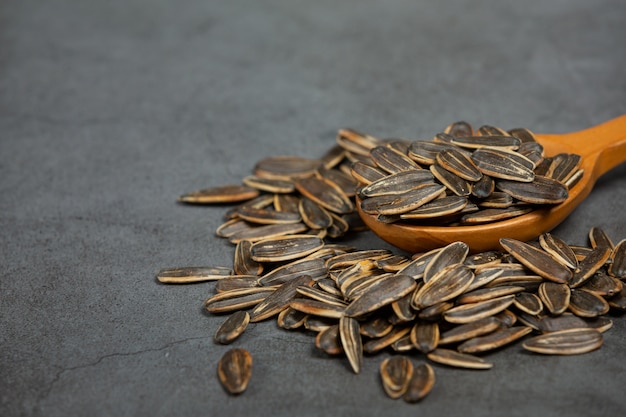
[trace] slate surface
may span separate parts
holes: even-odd
[[[228,347],[215,345],[211,337],[223,319],[202,313],[202,305],[213,285],[164,286],[155,282],[156,271],[167,266],[228,265],[234,248],[213,235],[226,208],[182,206],[174,202],[180,193],[241,180],[261,157],[280,154],[319,156],[333,144],[337,128],[351,127],[382,137],[428,138],[456,119],[508,128],[524,126],[538,132],[564,132],[581,129],[626,113],[626,15],[623,1],[401,1],[215,1],[129,0],[125,1],[5,0],[0,5],[0,336],[0,415],[5,416],[199,416],[329,416],[419,415],[474,416],[614,416],[624,414],[626,318],[617,316],[601,350],[577,357],[545,357],[524,353],[519,346],[487,355],[496,365],[490,372],[476,372],[436,367],[437,383],[431,394],[418,406],[387,399],[379,385],[377,367],[384,354],[366,359],[361,375],[352,374],[343,358],[329,359],[315,350],[310,334],[281,332],[271,321],[254,325],[233,345],[248,348],[255,356],[254,374],[248,391],[238,398],[227,397],[216,379],[215,364]],[[626,168],[623,164],[602,178],[589,198],[553,233],[572,243],[584,244],[591,226],[603,227],[616,242],[626,236]],[[369,232],[347,239],[360,248],[390,247]]]

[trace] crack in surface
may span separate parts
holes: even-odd
[[[146,353],[163,351],[173,346],[186,343],[190,341],[208,339],[213,337],[211,336],[204,336],[200,337],[191,337],[171,342],[157,348],[150,348],[129,352],[117,352],[108,354],[101,356],[92,362],[80,365],[69,367],[65,367],[54,365],[57,368],[61,368],[56,373],[54,377],[42,391],[42,392],[38,397],[36,403],[36,408],[40,408],[40,403],[48,397],[56,384],[65,373],[97,366],[106,359],[117,357],[129,357]]]

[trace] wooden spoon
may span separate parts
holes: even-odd
[[[584,130],[563,134],[535,134],[537,141],[543,145],[545,154],[551,156],[561,153],[575,153],[582,156],[581,168],[585,171],[580,181],[573,186],[566,201],[555,206],[547,206],[515,218],[482,225],[464,226],[422,226],[399,223],[386,224],[376,220],[376,216],[365,213],[360,209],[360,202],[357,198],[357,205],[360,216],[370,229],[381,238],[387,242],[410,253],[417,253],[444,246],[455,241],[462,241],[468,244],[473,252],[500,249],[499,239],[505,237],[526,241],[534,239],[543,233],[551,230],[565,219],[588,195],[599,177],[626,160],[626,114],[616,118]]]

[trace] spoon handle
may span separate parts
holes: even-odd
[[[589,164],[584,164],[593,168],[593,178],[598,178],[610,170],[626,160],[626,114],[583,130],[562,134],[537,134],[547,154],[555,154],[561,152],[568,152],[580,154]]]

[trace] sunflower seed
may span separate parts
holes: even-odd
[[[397,300],[408,294],[414,290],[417,284],[412,277],[404,275],[389,275],[380,279],[368,288],[366,292],[349,304],[345,311],[346,316],[353,317],[359,317],[376,310]]]
[[[469,246],[464,242],[458,241],[449,244],[442,248],[425,267],[423,279],[426,283],[431,280],[432,277],[444,268],[448,266],[463,263],[469,251]]]
[[[452,264],[445,267],[438,272],[418,290],[413,294],[412,306],[417,309],[422,309],[436,304],[445,301],[451,300],[464,292],[471,283],[473,279],[473,273],[467,266],[460,264]]]
[[[517,138],[520,139],[521,143],[532,142],[536,142],[536,140],[535,136],[532,131],[526,128],[515,128],[508,131],[509,135]]]
[[[501,286],[491,287],[478,289],[468,292],[466,292],[456,298],[456,305],[480,302],[512,294],[516,295],[524,291],[525,287],[511,285],[507,286]]]
[[[317,168],[321,164],[320,160],[311,159],[292,156],[276,156],[263,159],[257,162],[254,168],[254,175],[259,177],[282,180],[288,181],[292,179],[301,178],[312,176]]]
[[[464,341],[476,337],[491,333],[501,326],[501,322],[495,317],[491,316],[468,323],[456,326],[442,333],[439,340],[439,345],[445,345]]]
[[[602,334],[594,329],[584,328],[582,329],[572,329],[557,331],[540,335],[527,340],[522,344],[523,348],[536,353],[560,355],[570,355],[586,353],[599,348],[603,343]]]
[[[410,359],[404,356],[395,356],[384,359],[380,366],[380,376],[384,390],[389,397],[395,399],[402,397],[406,391],[413,375],[413,365]]]
[[[407,154],[408,156],[419,164],[428,165],[434,164],[438,153],[445,150],[458,149],[454,146],[449,144],[426,141],[415,141],[410,144]]]
[[[620,280],[609,275],[602,270],[597,272],[590,278],[586,281],[584,285],[580,288],[603,297],[611,297],[619,293],[623,288],[623,284]]]
[[[219,326],[214,336],[214,340],[218,343],[223,344],[228,344],[232,342],[244,332],[249,322],[250,318],[249,313],[242,310],[238,310],[231,315]]]
[[[477,181],[471,184],[471,195],[477,198],[482,199],[489,197],[493,193],[495,189],[495,182],[491,176],[483,174],[481,178]]]
[[[581,261],[579,263],[579,267],[574,273],[572,278],[569,283],[570,287],[575,288],[583,284],[605,264],[611,255],[611,248],[604,246],[597,246]]]
[[[413,170],[421,168],[415,162],[406,155],[385,146],[378,146],[370,149],[370,156],[377,166],[383,170],[391,174],[397,173],[401,171]]]
[[[251,176],[244,177],[242,181],[246,186],[254,188],[271,193],[292,193],[295,189],[293,182],[284,180],[276,179],[264,178],[253,175],[249,175]]]
[[[382,337],[370,340],[366,342],[363,346],[363,351],[368,353],[372,353],[377,352],[385,348],[390,346],[397,341],[408,335],[411,329],[411,326],[396,326],[388,333]]]
[[[421,352],[425,354],[434,350],[438,347],[440,337],[439,326],[437,322],[418,322],[411,327],[410,336],[411,343]]]
[[[351,173],[354,178],[361,183],[365,184],[369,184],[380,179],[384,178],[387,174],[386,172],[376,167],[366,164],[362,162],[355,162],[352,166]]]
[[[488,362],[481,358],[474,355],[459,352],[454,350],[441,348],[437,348],[436,350],[427,354],[427,358],[432,361],[441,364],[454,367],[473,369],[489,369],[493,367],[493,364]]]
[[[250,255],[250,249],[252,245],[252,242],[244,240],[237,243],[234,255],[233,269],[236,275],[260,275],[263,271],[263,264],[257,262],[252,259]]]
[[[297,293],[297,288],[301,286],[312,286],[314,282],[309,275],[303,275],[286,282],[281,285],[272,293],[260,303],[256,305],[250,314],[250,322],[256,322],[261,321],[278,314],[289,306],[289,304],[294,298]]]
[[[513,303],[515,307],[524,312],[530,315],[536,315],[540,314],[543,309],[543,304],[540,298],[536,295],[532,293],[526,292],[521,292],[516,295]]]
[[[428,363],[424,363],[414,367],[413,374],[403,397],[404,401],[411,403],[419,402],[421,400],[430,393],[435,383],[435,374],[433,369]]]
[[[567,187],[557,181],[546,177],[536,176],[532,182],[523,182],[503,180],[496,181],[496,188],[509,194],[515,198],[521,201],[532,204],[559,204],[566,200],[569,194],[568,193]]]
[[[578,268],[578,261],[573,251],[565,242],[549,233],[545,233],[539,236],[539,243],[543,249],[564,265],[572,269]]]
[[[333,304],[341,307],[345,307],[349,304],[344,301],[340,297],[315,288],[310,286],[298,286],[296,289],[297,293],[305,297],[330,304]]]
[[[416,257],[405,267],[398,272],[398,274],[407,275],[411,276],[416,280],[423,278],[424,272],[426,268],[430,262],[443,248],[437,248],[423,254],[420,254]]]
[[[267,273],[260,278],[259,282],[261,285],[268,286],[281,284],[301,275],[305,274],[310,276],[315,280],[327,276],[327,270],[323,259],[314,258],[312,259],[300,259],[287,264],[285,264]]]
[[[179,196],[177,201],[190,204],[205,204],[230,203],[239,202],[252,199],[259,196],[260,192],[258,189],[242,185],[225,185],[199,190]]]
[[[267,287],[258,287],[256,288],[249,288],[226,291],[213,295],[205,301],[204,308],[211,313],[222,313],[235,311],[256,305],[265,299],[271,292],[275,291],[275,288]]]
[[[479,181],[483,174],[478,169],[472,160],[467,154],[455,149],[450,149],[448,150],[444,150],[438,153],[436,157],[436,161],[440,166],[449,171],[466,180],[474,182]]]
[[[514,327],[499,329],[487,335],[473,338],[466,341],[457,347],[458,350],[463,353],[479,353],[495,349],[511,343],[521,338],[529,333],[533,330],[531,327],[523,326],[512,326]]]
[[[323,166],[329,169],[334,167],[340,164],[345,158],[346,152],[344,148],[337,144],[328,149],[320,159]]]
[[[471,187],[470,182],[460,177],[454,173],[449,171],[437,164],[432,164],[429,169],[437,180],[438,180],[444,185],[451,191],[458,196],[469,196],[471,192]]]
[[[252,259],[258,262],[276,262],[297,259],[312,253],[324,246],[324,240],[314,236],[300,235],[292,235],[294,236],[279,237],[264,239],[253,244],[251,248],[251,255]]]
[[[371,149],[382,144],[380,140],[372,136],[356,131],[356,130],[344,128],[339,130],[336,139],[338,144],[347,151],[361,155],[368,155],[370,149]]]
[[[561,153],[552,157],[552,162],[549,167],[546,176],[563,183],[569,179],[579,168],[582,158],[580,155],[574,154]]]
[[[359,325],[357,320],[353,318],[345,316],[342,316],[339,320],[339,333],[341,342],[346,355],[353,371],[357,374],[359,373],[362,365],[363,355],[363,347],[361,337],[359,333]]]
[[[254,243],[262,240],[299,233],[306,231],[307,229],[306,225],[299,223],[295,223],[291,224],[272,224],[254,227],[245,230],[241,230],[232,234],[229,238],[230,243],[236,244],[243,240],[247,240]]]
[[[625,239],[617,243],[614,248],[611,255],[611,259],[612,261],[608,268],[608,272],[611,276],[622,279],[626,279],[626,239]]]
[[[175,284],[190,283],[216,280],[220,280],[233,274],[233,270],[231,268],[217,266],[219,267],[192,267],[170,268],[161,269],[157,274],[158,281],[162,283]]]
[[[307,318],[307,314],[293,309],[289,307],[280,312],[277,319],[277,324],[282,328],[289,330],[298,328],[302,326]]]
[[[412,190],[421,185],[434,182],[434,177],[430,171],[423,169],[413,169],[415,170],[402,171],[395,174],[389,175],[372,182],[361,189],[359,193],[361,197],[372,197],[390,194],[402,194]]]
[[[228,238],[235,234],[244,230],[249,230],[257,227],[237,217],[227,221],[221,225],[216,229],[216,235],[220,237]]]
[[[334,324],[330,326],[325,329],[321,330],[317,335],[315,339],[315,346],[319,349],[330,355],[336,355],[340,354],[344,352],[343,346],[342,346],[339,334],[339,325]]]
[[[478,128],[477,132],[479,136],[504,136],[506,137],[511,136],[503,129],[495,126],[487,125],[483,125]]]
[[[471,124],[465,121],[458,121],[452,123],[445,128],[444,133],[457,137],[463,137],[472,136],[474,133]]]
[[[332,326],[337,324],[337,318],[325,317],[313,315],[307,315],[304,321],[304,329],[314,332],[320,332],[325,330]]]
[[[533,210],[529,207],[511,207],[507,208],[499,209],[494,208],[481,210],[477,212],[464,215],[461,219],[461,223],[466,225],[490,223],[520,216]]]
[[[570,313],[564,313],[557,316],[546,316],[541,318],[538,323],[539,330],[543,333],[549,333],[563,330],[588,327],[585,321],[579,317]]]
[[[222,356],[218,363],[217,370],[219,380],[225,389],[232,395],[240,394],[245,391],[247,387],[252,374],[252,368],[253,362],[252,357],[246,349],[236,348],[228,351]]]
[[[500,243],[503,248],[525,266],[532,271],[548,280],[560,283],[566,283],[570,281],[572,277],[572,273],[569,269],[558,262],[551,256],[545,252],[526,243],[514,239],[506,238],[501,238]]]
[[[443,317],[447,322],[457,324],[463,324],[471,322],[494,315],[507,308],[514,302],[515,295],[509,295],[477,303],[464,304],[451,308],[443,313]]]
[[[454,307],[454,302],[450,301],[443,301],[429,307],[427,307],[419,311],[418,316],[419,318],[424,320],[433,321],[440,320],[444,312]]]
[[[461,147],[470,149],[485,150],[495,149],[497,150],[504,149],[517,150],[521,142],[519,139],[506,135],[489,135],[487,136],[454,137],[452,143]]]
[[[259,281],[259,277],[255,275],[232,275],[217,281],[215,285],[214,289],[216,293],[224,292],[232,290],[255,288],[260,286]]]
[[[548,310],[548,311],[554,315],[558,315],[564,312],[569,306],[571,294],[571,290],[567,284],[561,284],[553,282],[543,282],[538,289],[538,294],[543,304]]]
[[[361,202],[361,209],[365,212],[371,214],[380,214],[389,215],[405,213],[415,209],[435,199],[445,189],[441,184],[424,184],[405,193],[395,195],[393,194],[377,196],[363,199]]]
[[[572,288],[569,305],[569,310],[576,315],[580,317],[595,317],[603,315],[609,311],[610,307],[607,301],[602,297],[591,292],[583,290]]]
[[[414,320],[416,316],[416,311],[412,307],[411,300],[412,302],[412,291],[406,295],[390,304],[395,315],[396,321],[393,323],[399,323],[410,322]]]
[[[342,191],[340,187],[330,181],[312,176],[307,178],[300,179],[295,182],[296,189],[303,195],[331,212],[342,214],[354,211],[354,205],[348,196]]]
[[[299,207],[300,197],[296,195],[292,194],[274,194],[273,203],[275,211],[295,214],[299,214]]]
[[[436,199],[417,208],[409,212],[400,214],[400,219],[409,220],[424,219],[435,218],[444,216],[459,212],[465,208],[468,203],[468,198],[454,195],[452,196],[448,196]]]

